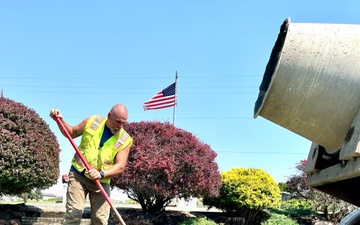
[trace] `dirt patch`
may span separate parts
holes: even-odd
[[[21,224],[21,219],[26,216],[27,210],[27,206],[24,204],[10,205],[6,204],[4,205],[0,205],[0,225],[7,224],[16,225]]]

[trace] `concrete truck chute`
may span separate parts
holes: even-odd
[[[346,24],[292,23],[288,17],[283,23],[272,51],[259,89],[259,94],[255,103],[254,118],[260,116],[273,122],[305,138],[312,141],[305,171],[308,175],[307,184],[319,190],[349,202],[355,205],[360,206],[360,159],[360,115],[359,111],[360,105],[360,25]]]

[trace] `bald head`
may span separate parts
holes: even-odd
[[[106,123],[106,124],[110,129],[112,132],[114,134],[120,131],[120,130],[127,121],[128,117],[128,111],[126,107],[124,105],[120,104],[117,104],[113,106],[108,114],[108,119]]]
[[[110,113],[121,113],[126,114],[126,120],[127,118],[128,112],[126,107],[124,105],[120,104],[117,104],[115,105],[111,108]]]

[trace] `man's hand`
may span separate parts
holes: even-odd
[[[51,109],[50,112],[50,117],[54,119],[55,116],[59,118],[59,119],[63,119],[63,117],[60,111],[61,110],[55,109]]]
[[[91,177],[91,178],[95,180],[97,179],[101,179],[101,175],[99,171],[95,169],[89,169],[91,170],[85,172]]]
[[[62,174],[62,183],[68,183],[69,181],[69,175],[68,174],[64,174],[63,176]]]

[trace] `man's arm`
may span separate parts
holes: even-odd
[[[112,167],[105,171],[104,172],[105,176],[103,177],[110,178],[116,176],[122,173],[124,170],[127,163],[128,156],[130,151],[130,146],[127,146],[126,148],[119,152],[117,154],[115,157],[115,163]]]
[[[63,118],[63,116],[58,109],[54,109],[50,110],[50,117],[55,120],[55,117],[59,118],[67,131],[72,138],[75,138],[81,136],[85,128],[87,122],[89,118],[87,118],[84,120],[79,124],[75,126],[72,126],[65,122]],[[58,126],[62,134],[66,137],[66,135],[59,123]]]
[[[103,171],[104,173],[104,178],[110,178],[118,175],[122,173],[124,170],[127,163],[127,159],[129,154],[130,148],[130,146],[127,146],[126,148],[116,154],[115,159],[115,164],[110,168],[105,171]],[[101,177],[100,172],[95,169],[90,169],[88,172],[89,175],[94,179],[100,179]]]
[[[85,128],[87,122],[89,118],[88,118],[84,120],[79,124],[75,126],[72,126],[65,122],[63,118],[61,120],[64,126],[68,132],[70,134],[71,138],[76,138],[82,135],[83,132]],[[62,130],[60,126],[59,127],[59,128],[63,135],[66,136],[64,131]]]

